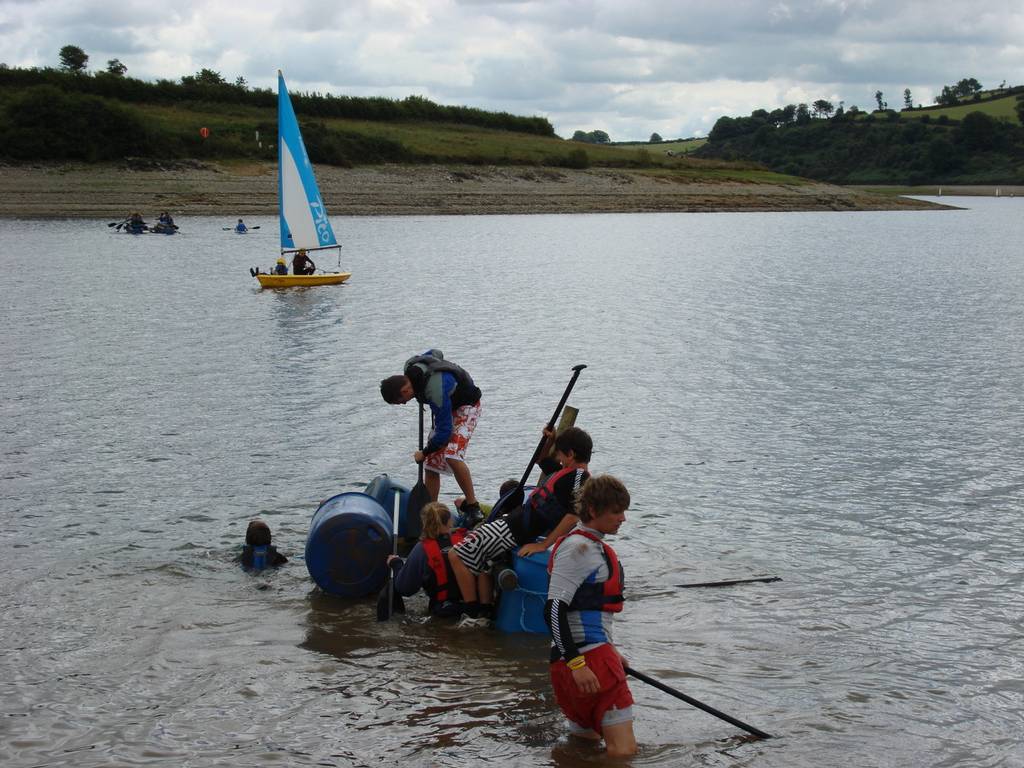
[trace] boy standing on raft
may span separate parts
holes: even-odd
[[[481,391],[467,372],[456,364],[444,360],[441,350],[431,349],[406,361],[403,372],[380,381],[380,389],[383,399],[390,404],[403,404],[414,398],[420,403],[426,403],[431,409],[433,428],[426,446],[414,453],[414,461],[423,463],[425,472],[424,483],[433,501],[438,499],[441,473],[453,475],[465,496],[462,512],[469,526],[482,519],[482,511],[476,498],[469,468],[465,461],[465,454],[481,411]]]
[[[605,535],[617,533],[631,500],[628,491],[619,480],[609,475],[593,477],[584,485],[577,502],[579,524],[555,544],[549,563],[550,581],[544,616],[552,637],[550,674],[556,700],[567,719],[571,735],[592,740],[604,739],[609,757],[634,755],[637,749],[633,728],[632,696],[626,681],[623,659],[612,643],[613,617],[623,606],[623,572],[615,552],[604,541]]]

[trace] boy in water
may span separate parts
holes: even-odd
[[[260,571],[268,567],[277,567],[287,562],[287,558],[283,555],[271,544],[272,536],[268,525],[260,519],[254,519],[249,523],[246,533],[246,540],[241,556],[242,566],[248,570]]]
[[[604,542],[605,536],[617,533],[630,503],[629,492],[619,480],[607,474],[588,479],[577,500],[579,523],[556,543],[549,562],[550,579],[544,617],[552,636],[550,675],[556,700],[568,721],[571,736],[593,740],[604,739],[609,757],[633,756],[637,749],[633,728],[632,695],[626,682],[625,663],[612,641],[613,617],[623,606],[623,572],[615,552]]]

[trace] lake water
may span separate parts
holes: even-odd
[[[0,221],[0,260],[4,273],[0,370],[0,537],[8,564],[0,590],[0,763],[6,766],[517,765],[588,766],[605,761],[602,752],[568,743],[546,679],[546,638],[419,623],[417,597],[404,621],[374,622],[374,600],[331,599],[313,587],[301,558],[310,519],[321,500],[386,472],[409,485],[415,480],[416,410],[384,405],[376,387],[411,354],[434,345],[473,373],[484,392],[483,415],[469,455],[477,487],[487,501],[506,477],[519,478],[576,363],[588,364],[570,400],[597,446],[591,468],[622,477],[634,501],[616,545],[626,569],[628,602],[616,638],[632,666],[775,736],[764,742],[635,680],[640,766],[1024,766],[1024,587],[1021,522],[1024,511],[1024,199],[942,198],[968,210],[927,212],[348,218],[335,220],[351,282],[339,287],[261,292],[247,270],[276,258],[276,218],[249,219],[262,229],[244,237],[221,230],[233,219],[182,219],[177,237],[115,235],[104,221]],[[289,565],[256,578],[233,563],[253,516],[266,518]],[[778,575],[783,581],[719,589],[674,589],[673,584]]]

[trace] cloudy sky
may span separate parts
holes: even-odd
[[[902,106],[904,89],[910,88],[915,103],[931,104],[943,85],[974,76],[986,87],[1024,84],[1024,2],[1020,0],[764,0],[289,0],[174,0],[163,5],[132,0],[0,0],[0,61],[10,66],[58,66],[58,49],[69,43],[85,49],[92,70],[105,68],[108,59],[119,58],[133,77],[174,79],[210,67],[230,81],[241,75],[252,85],[274,87],[277,68],[283,69],[290,88],[353,95],[424,96],[438,102],[548,117],[559,135],[570,137],[575,130],[605,129],[615,141],[645,140],[655,131],[667,139],[707,134],[718,117],[820,99],[873,108],[878,89],[892,108]]]

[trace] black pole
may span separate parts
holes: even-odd
[[[781,577],[774,576],[768,577],[744,579],[728,580],[716,582],[709,582],[682,584],[673,585],[678,588],[710,587],[729,586],[760,582],[769,583],[781,581]]]
[[[636,678],[714,716],[740,728],[759,738],[766,739],[771,738],[770,735],[731,716],[721,712],[693,698],[625,665],[624,669],[627,674]]]
[[[526,470],[516,488],[497,502],[488,519],[494,519],[501,515],[507,508],[514,508],[523,504],[524,498],[524,487],[548,439],[542,436]],[[586,364],[579,364],[572,367],[573,375],[564,392],[547,426],[552,430],[582,370],[586,368]]]

